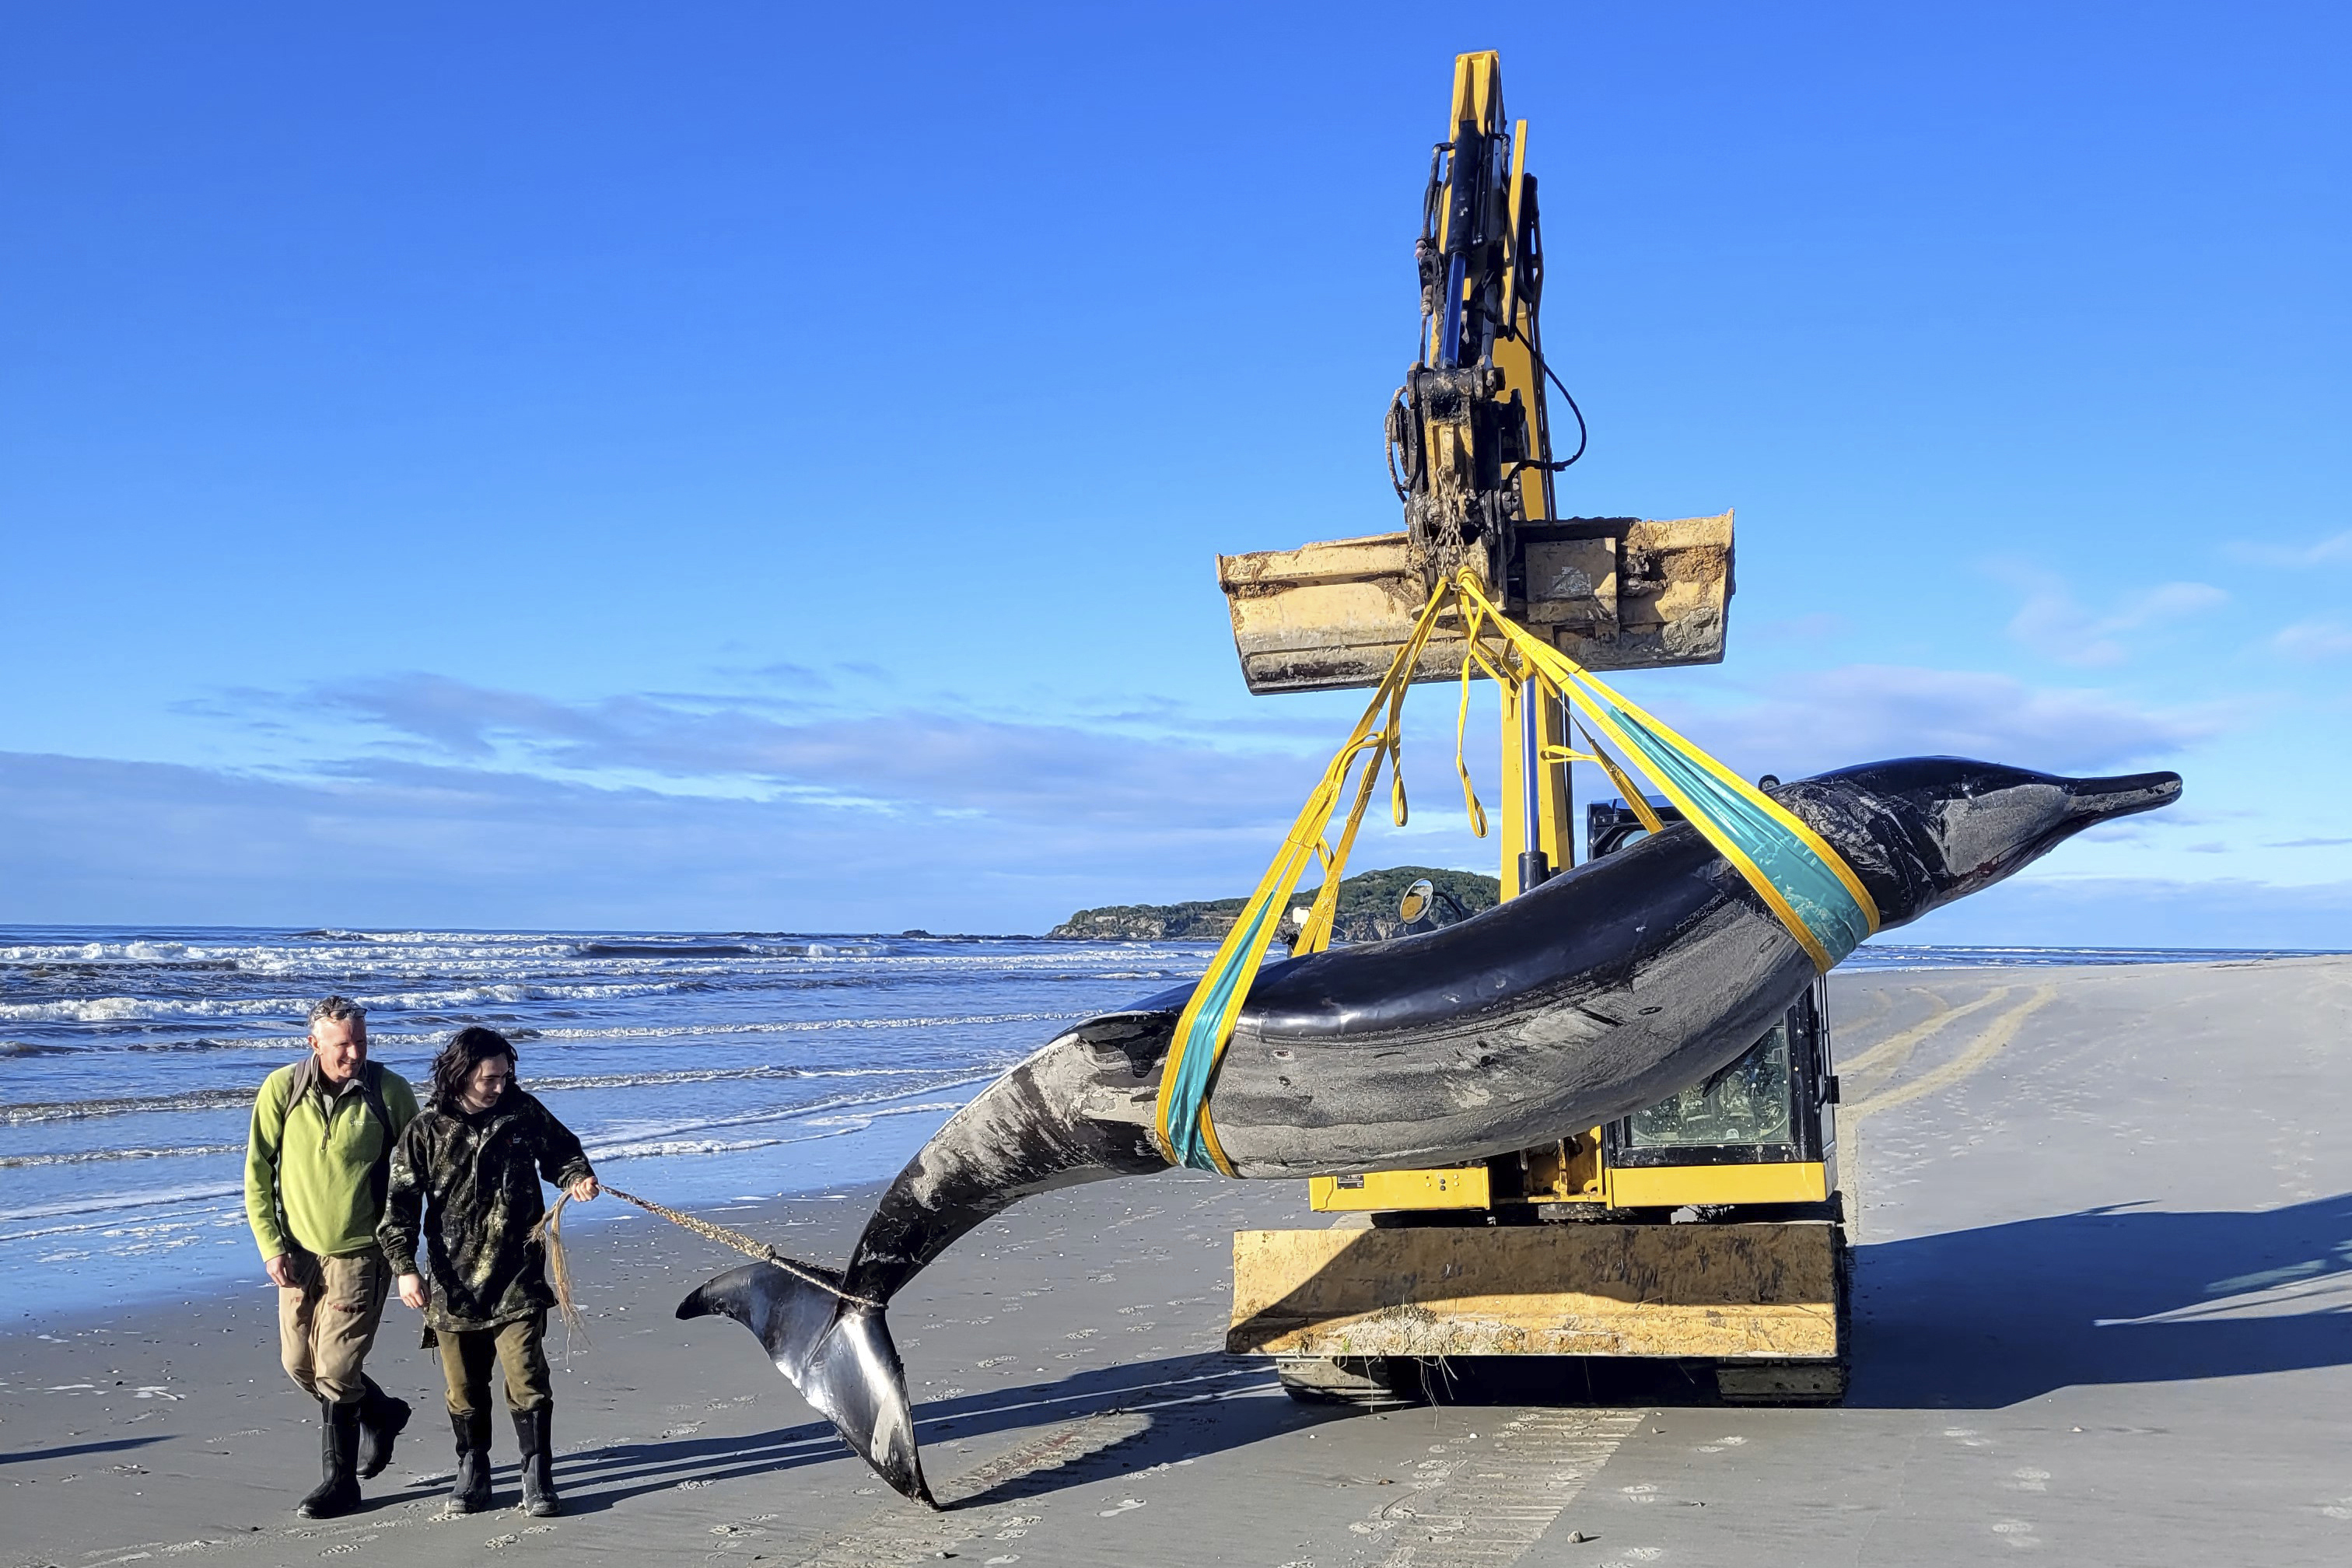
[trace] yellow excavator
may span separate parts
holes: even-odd
[[[1730,1068],[1624,1120],[1474,1165],[1314,1178],[1308,1198],[1322,1225],[1236,1234],[1230,1351],[1272,1356],[1286,1388],[1303,1400],[1379,1405],[1425,1397],[1433,1367],[1468,1356],[1642,1357],[1708,1371],[1728,1402],[1833,1403],[1844,1394],[1850,1271],[1834,1167],[1833,1076],[1824,986],[1819,984]],[[1434,147],[1417,245],[1423,346],[1386,414],[1390,476],[1404,512],[1402,531],[1218,558],[1244,676],[1253,694],[1376,686],[1399,657],[1433,588],[1466,567],[1509,616],[1591,670],[1650,668],[1721,661],[1733,589],[1732,515],[1664,521],[1560,515],[1558,479],[1584,451],[1584,420],[1545,354],[1539,322],[1544,275],[1537,179],[1528,167],[1527,123],[1506,119],[1497,54],[1458,56],[1445,138]],[[1535,687],[1501,685],[1500,882],[1507,900],[1577,863],[1569,768],[1565,713]],[[1622,799],[1588,807],[1584,858],[1621,848],[1674,809]],[[1464,663],[1463,628],[1439,626],[1412,672],[1415,680],[1455,680]],[[1576,449],[1556,460],[1548,383],[1575,417]],[[1433,899],[1417,886],[1399,911],[1408,926],[1435,920]]]

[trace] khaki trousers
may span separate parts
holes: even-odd
[[[453,1415],[463,1415],[486,1409],[489,1396],[489,1380],[494,1357],[504,1372],[506,1403],[511,1411],[528,1411],[551,1402],[551,1377],[544,1349],[545,1312],[479,1331],[435,1330],[445,1371],[447,1406]]]
[[[278,1289],[282,1365],[295,1383],[314,1397],[337,1404],[356,1404],[366,1391],[362,1365],[375,1338],[392,1282],[389,1268],[380,1251],[372,1249],[350,1256],[320,1258],[296,1254],[291,1264],[300,1283]]]

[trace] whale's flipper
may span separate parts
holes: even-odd
[[[936,1509],[922,1471],[902,1366],[881,1309],[845,1300],[833,1291],[770,1264],[756,1263],[720,1274],[696,1289],[676,1309],[678,1319],[723,1314],[741,1323],[762,1342],[774,1363],[811,1405],[833,1421],[847,1443],[901,1494]],[[838,1273],[805,1265],[808,1275],[839,1284]]]

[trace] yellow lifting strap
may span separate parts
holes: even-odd
[[[1475,833],[1484,837],[1486,823],[1461,753],[1473,668],[1502,683],[1528,679],[1577,713],[1590,752],[1547,748],[1543,761],[1591,760],[1602,766],[1647,827],[1662,825],[1627,773],[1592,737],[1595,728],[1659,788],[1758,892],[1823,973],[1878,928],[1878,910],[1853,870],[1811,828],[1719,763],[1500,612],[1467,571],[1434,590],[1366,709],[1294,822],[1289,834],[1180,1015],[1159,1092],[1155,1132],[1172,1163],[1234,1174],[1214,1133],[1208,1100],[1216,1068],[1288,900],[1310,862],[1321,865],[1322,883],[1294,952],[1318,952],[1328,943],[1346,862],[1383,763],[1392,774],[1392,819],[1404,826],[1407,809],[1399,764],[1402,702],[1432,631],[1449,604],[1457,610],[1465,639],[1455,759]],[[1326,843],[1327,828],[1359,757],[1366,761],[1337,847]],[[1490,651],[1481,641],[1489,635],[1502,645]]]

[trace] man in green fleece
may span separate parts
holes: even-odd
[[[250,1127],[245,1184],[247,1218],[269,1278],[278,1288],[282,1363],[294,1382],[320,1402],[322,1421],[320,1483],[296,1510],[303,1518],[334,1518],[360,1506],[359,1478],[373,1478],[390,1463],[394,1438],[409,1418],[409,1405],[388,1395],[362,1372],[393,1279],[374,1235],[384,1207],[392,1150],[419,1107],[409,1083],[368,1059],[364,1008],[332,994],[310,1010],[309,1056],[269,1075],[257,1092]]]

